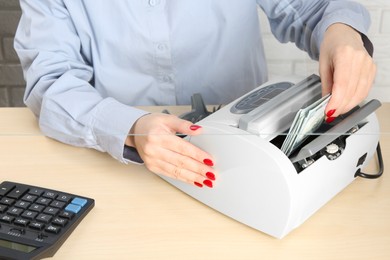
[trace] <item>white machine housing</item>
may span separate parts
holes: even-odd
[[[318,156],[318,149],[313,152],[317,154],[308,167],[298,171],[293,161],[297,164],[297,158],[289,158],[271,140],[287,131],[291,125],[293,118],[298,110],[321,96],[321,84],[318,76],[312,75],[298,84],[292,84],[266,102],[248,112],[243,111],[237,112],[237,104],[260,89],[264,89],[279,82],[269,82],[257,88],[249,93],[225,106],[197,123],[203,127],[201,136],[186,137],[190,142],[210,153],[213,157],[218,178],[215,182],[213,188],[200,188],[169,178],[161,177],[186,193],[214,209],[230,217],[251,227],[277,238],[282,238],[299,226],[314,213],[355,179],[355,173],[366,165],[374,154],[379,141],[379,126],[377,118],[373,112],[380,104],[364,115],[364,119],[352,123],[359,126],[358,130],[335,134],[334,130],[332,134],[325,133],[317,136],[314,141],[321,137],[325,138],[326,145],[322,149],[340,135],[348,134],[345,139],[345,146],[340,155],[335,159],[330,159],[324,155]],[[310,160],[310,156],[302,161]],[[263,93],[262,98],[268,96]]]

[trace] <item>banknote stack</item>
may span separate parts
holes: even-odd
[[[308,106],[299,110],[296,115],[284,142],[281,149],[289,157],[297,147],[302,144],[304,140],[316,131],[321,125],[324,121],[325,117],[324,111],[331,95],[327,95]]]

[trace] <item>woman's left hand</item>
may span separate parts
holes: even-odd
[[[360,33],[349,26],[341,23],[337,23],[330,26],[325,33],[320,52],[319,63],[323,94],[332,93],[331,98],[325,110],[328,122],[339,115],[347,112],[364,100],[367,96],[373,84],[376,73],[376,66],[372,58],[366,50]]]

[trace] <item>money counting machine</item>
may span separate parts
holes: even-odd
[[[381,104],[376,99],[354,109],[349,113],[330,124],[323,124],[323,128],[312,134],[290,155],[286,156],[280,148],[296,115],[297,111],[321,98],[321,84],[318,76],[313,75],[296,84],[288,82],[268,82],[197,122],[204,129],[200,136],[185,137],[192,143],[213,155],[218,176],[213,189],[202,189],[168,178],[163,178],[186,193],[207,205],[236,220],[277,238],[281,238],[300,225],[328,201],[347,186],[358,176],[377,177],[381,174],[371,175],[365,174],[360,171],[377,152],[379,160],[379,124],[374,112]]]

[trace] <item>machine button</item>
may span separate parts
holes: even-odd
[[[339,150],[339,146],[336,144],[333,143],[329,145],[326,148],[326,152],[329,154],[334,154],[338,152]]]

